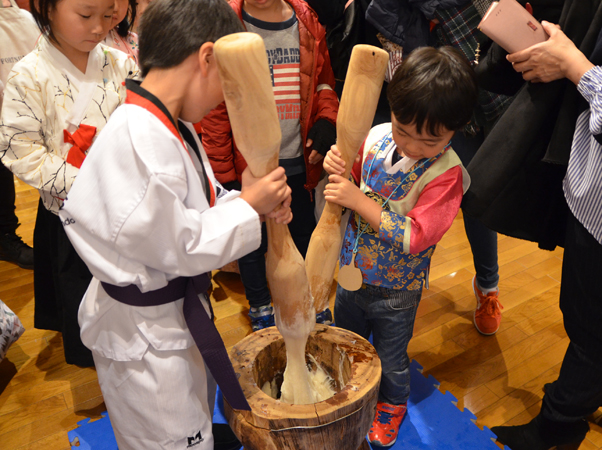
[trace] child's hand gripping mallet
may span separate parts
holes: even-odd
[[[337,146],[346,165],[344,177],[348,177],[357,154],[371,127],[382,87],[389,57],[387,51],[368,45],[356,45],[353,49],[342,95],[337,120]],[[340,227],[342,206],[327,201],[318,224],[311,237],[306,257],[306,269],[316,311],[323,311],[328,305],[328,299],[341,245]],[[342,275],[339,271],[339,282]]]

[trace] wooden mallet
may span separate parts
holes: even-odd
[[[356,45],[353,49],[342,95],[336,124],[337,132],[337,145],[346,164],[344,177],[348,177],[357,154],[371,127],[382,87],[389,57],[387,51],[368,45]],[[310,288],[316,311],[323,311],[328,305],[328,299],[341,246],[341,235],[340,228],[342,207],[333,203],[327,202],[318,224],[311,237],[306,257],[306,267]]]
[[[263,41],[259,35],[252,33],[237,33],[220,38],[215,44],[214,50],[234,139],[254,176],[263,177],[277,167],[281,138],[280,127],[266,52]],[[276,324],[285,341],[287,349],[287,372],[299,370],[300,376],[308,377],[305,365],[305,343],[315,324],[315,312],[310,292],[303,258],[296,248],[287,226],[268,219],[267,224],[268,235],[267,276],[271,294],[275,309]],[[295,391],[296,403],[314,403],[303,399],[310,397],[309,384],[301,380],[290,387]]]

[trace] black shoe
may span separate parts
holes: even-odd
[[[518,426],[500,426],[491,428],[491,430],[498,438],[499,442],[506,445],[512,450],[548,450],[555,447],[559,450],[577,449],[589,430],[589,425],[584,419],[577,422],[571,423],[552,422],[538,415],[530,422],[526,424]]]
[[[6,233],[0,237],[0,260],[8,261],[15,264],[24,269],[34,270],[34,258],[33,249],[22,241],[21,237],[20,237],[14,233]]]
[[[214,450],[239,450],[242,445],[228,424],[224,424],[212,423],[212,431],[214,439]]]

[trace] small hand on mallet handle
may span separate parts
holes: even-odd
[[[325,171],[329,174],[329,182],[325,187],[324,196],[327,201],[331,202],[355,211],[363,217],[370,225],[374,230],[379,228],[382,209],[379,204],[375,202],[365,195],[358,186],[348,179],[344,177],[346,164],[337,146],[333,145],[326,155],[323,166]],[[358,154],[356,161],[360,156]]]

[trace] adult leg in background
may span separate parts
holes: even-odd
[[[514,450],[545,450],[562,445],[578,445],[584,439],[589,427],[584,418],[596,411],[602,404],[602,327],[602,295],[596,279],[602,271],[602,245],[570,214],[567,225],[560,297],[560,306],[563,313],[564,325],[570,341],[567,351],[563,360],[558,379],[545,387],[545,393],[540,413],[530,422],[524,425],[494,427],[490,429],[497,435],[499,440]]]

